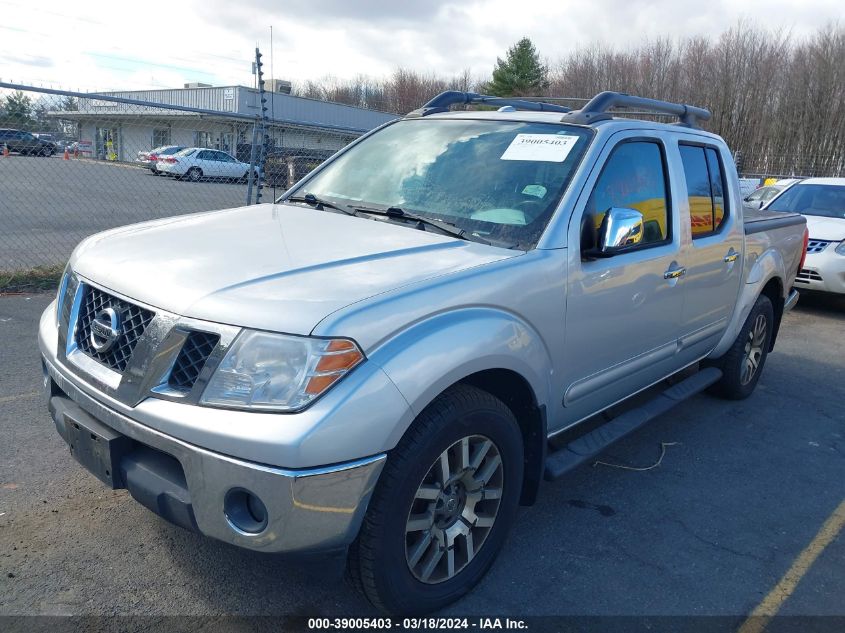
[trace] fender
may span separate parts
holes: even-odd
[[[551,389],[552,361],[548,348],[539,333],[525,321],[512,313],[488,307],[464,307],[437,314],[414,324],[389,340],[369,355],[369,360],[379,365],[405,398],[416,416],[433,400],[448,387],[477,372],[490,369],[504,369],[516,372],[525,379],[533,391],[538,407],[548,406]],[[408,423],[395,430],[387,445],[395,445],[407,429]]]
[[[721,340],[708,357],[713,359],[721,357],[731,346],[759,296],[766,285],[771,279],[777,278],[781,280],[783,299],[786,299],[787,288],[783,282],[786,278],[785,265],[779,251],[775,249],[768,249],[754,262],[742,287],[730,322]]]

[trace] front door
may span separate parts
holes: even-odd
[[[678,210],[671,202],[669,177],[666,170],[668,137],[656,132],[645,137],[641,132],[621,132],[610,138],[599,159],[597,168],[588,181],[577,203],[569,229],[568,288],[562,377],[564,413],[556,427],[568,426],[659,380],[673,371],[677,363],[676,354],[683,300],[682,278],[672,274],[680,269],[681,237],[678,230]],[[581,254],[593,245],[597,230],[605,213],[612,207],[633,208],[643,214],[644,232],[642,242],[632,250],[607,258],[589,258]]]

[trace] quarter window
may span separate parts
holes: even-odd
[[[595,236],[607,211],[615,206],[634,209],[643,214],[644,232],[642,245],[650,245],[663,242],[669,238],[669,226],[667,181],[661,147],[658,143],[649,141],[634,141],[620,144],[614,150],[604,167],[589,198],[585,211],[586,228],[592,235],[591,243],[595,245]]]
[[[691,229],[693,238],[709,235],[719,230],[727,214],[726,209],[724,177],[716,149],[697,146],[680,144],[679,148],[683,164],[689,205]]]

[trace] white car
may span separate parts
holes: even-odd
[[[789,187],[803,180],[799,178],[788,178],[776,181],[772,184],[759,187],[743,198],[743,203],[746,209],[760,209],[780,193]]]
[[[158,175],[156,165],[159,160],[167,156],[173,155],[184,149],[184,146],[170,145],[153,148],[155,149],[139,151],[135,161],[150,169],[154,175]]]
[[[171,175],[180,179],[185,178],[192,181],[198,181],[204,178],[235,180],[247,180],[249,173],[250,165],[239,161],[228,153],[218,150],[196,147],[184,149],[171,156],[160,157],[154,168],[163,175]],[[257,178],[260,172],[256,167],[254,172]]]
[[[795,281],[796,287],[827,292],[845,294],[845,178],[811,178],[792,185],[767,205],[766,210],[797,212],[806,217],[809,236],[806,260]]]

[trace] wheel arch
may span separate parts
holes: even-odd
[[[776,276],[769,279],[764,286],[760,293],[761,296],[767,296],[771,301],[773,308],[774,321],[769,344],[769,353],[773,350],[782,319],[785,302],[784,296],[783,283],[780,277]]]
[[[488,369],[466,376],[457,384],[469,384],[490,394],[500,400],[511,410],[518,422],[523,439],[524,461],[524,473],[520,501],[521,505],[531,505],[535,502],[543,472],[547,442],[547,421],[545,405],[538,404],[534,391],[526,379],[517,372],[507,369]]]
[[[523,438],[525,454],[524,483],[521,498],[523,504],[533,503],[541,479],[546,445],[546,411],[551,391],[552,361],[547,347],[539,333],[518,315],[486,307],[474,307],[440,314],[416,324],[383,345],[369,357],[380,366],[406,400],[414,416],[418,415],[434,400],[451,387],[458,384],[468,384],[488,392],[509,407],[518,421]],[[388,445],[395,445],[407,430],[407,426],[399,425],[387,440]]]

